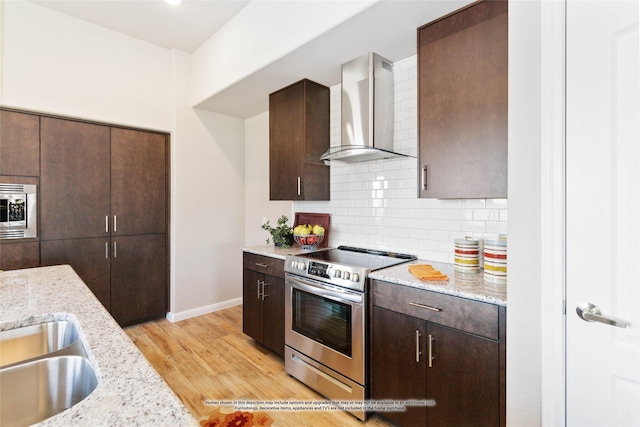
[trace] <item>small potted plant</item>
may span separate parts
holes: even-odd
[[[277,221],[277,227],[272,227],[267,220],[261,227],[263,229],[269,232],[275,246],[287,248],[293,245],[293,236],[292,227],[287,225],[288,219],[284,214]],[[270,240],[271,239],[267,238],[266,242],[270,244]]]

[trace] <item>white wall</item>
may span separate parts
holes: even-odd
[[[343,2],[309,1],[300,2],[254,1],[245,6],[236,16],[194,52],[192,72],[192,104],[196,105],[286,55],[363,10],[375,4],[378,0],[360,0]]]
[[[553,301],[543,301],[541,297],[541,252],[546,249],[541,247],[541,224],[544,208],[541,198],[542,166],[541,99],[541,39],[545,30],[541,24],[541,1],[511,1],[509,5],[509,235],[509,269],[507,335],[507,425],[522,426],[541,426],[541,306],[557,304]],[[563,263],[561,258],[555,262]]]
[[[249,118],[245,122],[245,245],[250,246],[265,244],[270,234],[260,228],[265,217],[273,227],[281,215],[286,215],[290,220],[289,224],[293,223],[293,209],[291,201],[269,201],[269,117],[268,112]]]
[[[171,55],[170,51],[47,9],[29,2],[18,0],[4,2],[4,18],[2,24],[3,85],[0,101],[5,106],[55,114],[165,131],[171,130]]]
[[[178,320],[213,311],[239,303],[242,295],[242,247],[244,239],[244,120],[191,108],[189,97],[189,77],[190,55],[174,50],[175,140],[172,149],[172,267],[171,320]]]
[[[170,318],[175,320],[239,302],[241,295],[241,249],[244,239],[244,122],[238,119],[192,109],[188,99],[190,88],[190,56],[181,52],[164,49],[49,10],[29,2],[19,1],[4,2],[4,18],[2,22],[2,105],[31,111],[171,132],[171,281]]]

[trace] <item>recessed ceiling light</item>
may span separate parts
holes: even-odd
[[[164,0],[165,2],[166,3],[172,5],[180,5],[182,4],[182,0]]]

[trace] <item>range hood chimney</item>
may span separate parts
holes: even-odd
[[[394,95],[393,72],[393,63],[372,52],[371,52],[342,65],[341,114],[341,145],[337,147],[332,147],[319,158],[327,164],[333,161],[347,163],[354,163],[400,157],[412,157],[402,154],[393,152]]]

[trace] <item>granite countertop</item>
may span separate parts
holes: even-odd
[[[304,250],[299,246],[294,245],[293,247],[286,248],[276,247],[272,244],[264,244],[266,245],[261,245],[246,247],[242,248],[243,251],[260,255],[281,259],[285,260],[287,255],[296,255],[310,252]],[[331,249],[330,247],[328,248],[323,248],[317,250]]]
[[[371,272],[368,278],[381,280],[401,285],[408,286],[489,303],[506,306],[507,302],[506,293],[506,284],[497,284],[484,281],[482,272],[474,274],[456,272],[453,264],[441,263],[424,260],[417,260],[411,262]],[[423,281],[412,275],[406,267],[410,264],[429,264],[448,276],[449,280],[445,282],[429,281]],[[260,245],[243,248],[243,251],[281,259],[285,259],[287,255],[295,255],[306,252],[296,246],[284,249],[269,245]]]
[[[371,272],[369,278],[446,294],[475,300],[505,306],[507,305],[506,284],[497,284],[484,281],[482,272],[473,274],[456,272],[453,264],[433,262],[424,260],[418,260]],[[429,264],[449,277],[449,281],[422,281],[408,271],[408,264]]]
[[[67,410],[37,424],[41,426],[111,426],[116,425],[139,426],[195,426],[199,424],[92,293],[69,265],[9,271],[0,273],[0,331],[55,320],[70,320],[79,326],[81,337],[99,380],[97,388],[84,400]]]

